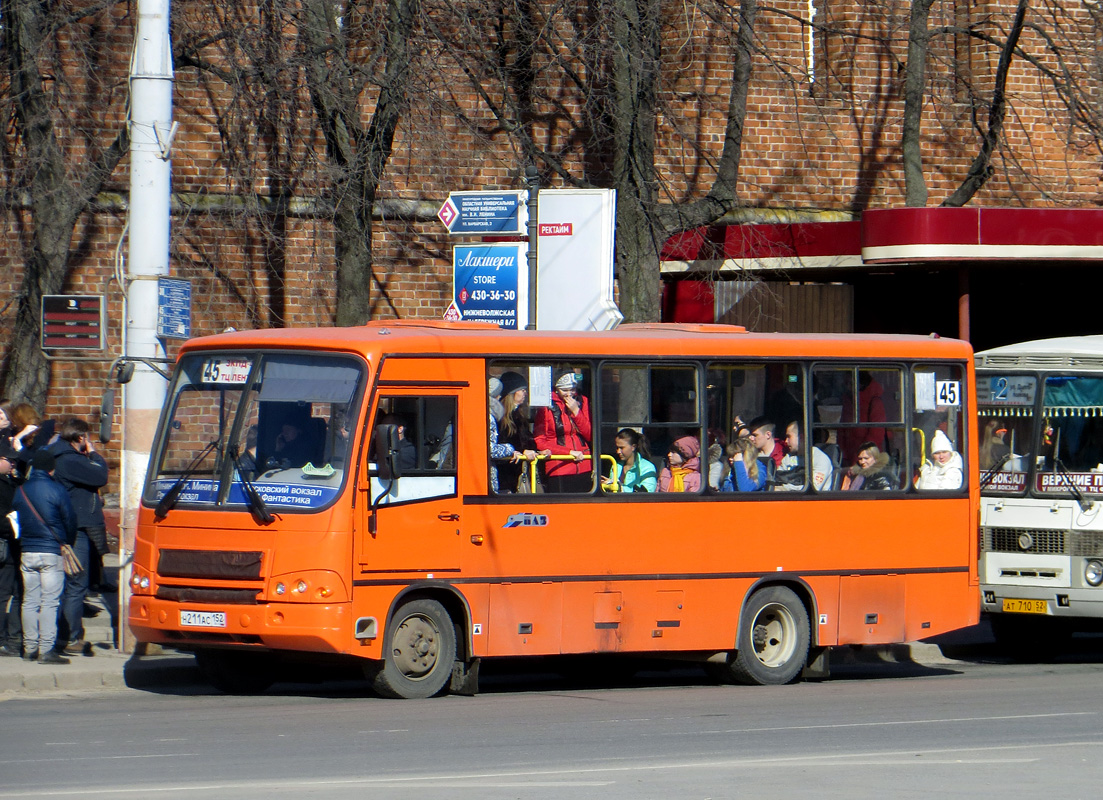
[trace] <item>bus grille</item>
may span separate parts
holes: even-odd
[[[1064,555],[1066,531],[1041,529],[1003,528],[985,528],[985,546],[987,551],[994,552],[1024,553],[1054,555]],[[1029,535],[1029,546],[1025,548],[1021,546],[1021,538]]]
[[[159,586],[155,596],[159,599],[182,603],[211,604],[258,604],[259,589],[235,589],[196,587]]]
[[[1103,532],[1091,531],[1083,531],[1071,538],[1071,555],[1082,557],[1094,557],[1103,556]]]
[[[262,551],[218,551],[175,549],[164,549],[160,551],[157,571],[160,576],[173,578],[253,580],[261,579]]]

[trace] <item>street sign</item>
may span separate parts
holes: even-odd
[[[541,190],[538,200],[537,240],[539,253],[538,286],[536,322],[540,330],[608,330],[617,326],[624,318],[614,302],[615,191],[607,189]]]
[[[453,305],[457,308],[463,319],[493,322],[506,329],[517,329],[524,326],[527,319],[527,243],[507,243],[457,246],[453,247],[453,264],[454,276]]]
[[[42,297],[41,310],[41,346],[43,350],[66,349],[103,350],[105,346],[105,304],[103,296],[54,295]]]
[[[189,281],[165,278],[158,278],[158,314],[157,337],[186,339],[191,337],[191,286]]]
[[[438,212],[438,217],[445,225],[451,234],[521,234],[527,230],[527,213],[524,198],[528,192],[516,191],[484,192],[452,192]]]

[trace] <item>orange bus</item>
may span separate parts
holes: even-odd
[[[754,334],[728,325],[628,325],[603,333],[507,332],[482,323],[384,322],[353,328],[234,332],[188,341],[180,353],[154,445],[136,535],[127,619],[138,640],[195,652],[201,671],[220,689],[239,693],[265,689],[280,659],[359,659],[378,693],[396,698],[475,692],[481,658],[591,653],[631,653],[699,659],[718,680],[780,685],[826,669],[827,647],[917,640],[978,622],[978,491],[972,351],[962,341],[900,336]],[[929,470],[944,459],[946,445],[954,452],[957,481],[925,488]]]

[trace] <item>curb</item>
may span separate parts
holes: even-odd
[[[35,662],[20,661],[7,669],[7,663],[0,664],[0,694],[15,694],[60,691],[86,691],[107,688],[117,689],[130,688],[146,689],[175,687],[200,683],[201,679],[193,656],[180,654],[153,656],[128,656],[116,653],[97,653],[93,658],[74,656],[70,665],[42,665]]]

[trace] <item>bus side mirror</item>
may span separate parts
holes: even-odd
[[[115,407],[115,392],[114,388],[108,388],[104,393],[101,400],[100,415],[100,422],[99,439],[101,443],[105,444],[111,441],[112,435],[113,418]]]
[[[372,440],[372,451],[375,455],[378,477],[382,480],[391,481],[401,477],[401,470],[398,457],[399,441],[398,426],[393,424],[378,424],[373,431]]]

